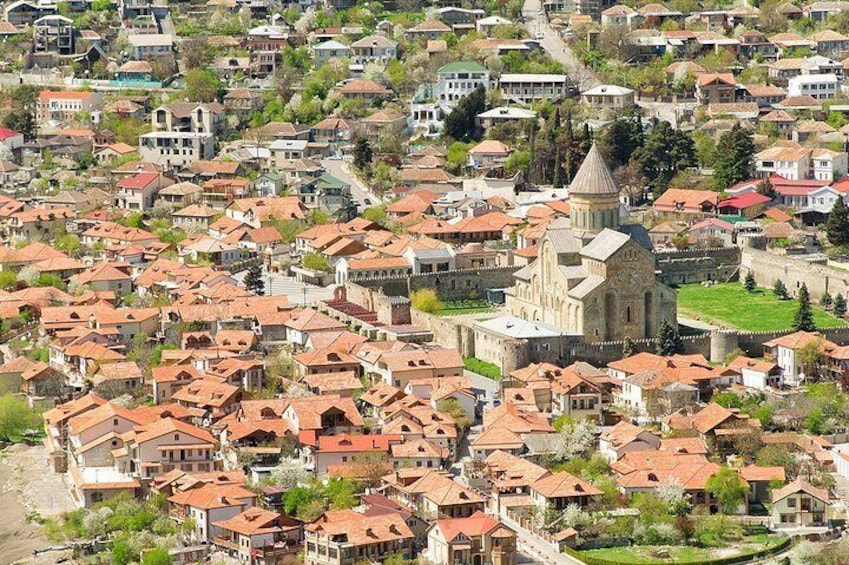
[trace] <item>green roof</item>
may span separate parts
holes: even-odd
[[[440,68],[437,72],[440,73],[459,72],[463,71],[472,72],[488,72],[488,69],[476,62],[472,61],[459,61],[447,64]]]
[[[328,173],[323,173],[319,178],[316,183],[331,188],[337,188],[341,189],[349,185],[345,182],[333,176]]]
[[[750,220],[746,216],[738,215],[718,215],[718,219],[731,223],[735,223],[744,222]]]

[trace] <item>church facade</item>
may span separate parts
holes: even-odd
[[[559,220],[550,225],[540,242],[537,260],[515,273],[515,286],[507,294],[507,307],[511,314],[523,319],[538,321],[563,328],[565,333],[583,335],[585,340],[592,342],[655,337],[662,320],[675,326],[677,311],[676,291],[657,280],[654,255],[647,235],[641,226],[621,225],[621,206],[619,202],[619,188],[594,145],[570,186],[571,221]]]

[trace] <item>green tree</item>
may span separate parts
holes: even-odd
[[[361,137],[356,140],[353,150],[353,163],[356,168],[362,171],[366,170],[367,167],[371,165],[373,157],[373,152],[368,139]]]
[[[411,302],[412,307],[420,311],[428,313],[434,313],[440,311],[443,307],[443,306],[435,290],[428,288],[424,288],[411,292],[409,297]]]
[[[607,164],[613,169],[627,164],[636,150],[645,142],[640,114],[636,111],[632,111],[629,115],[616,119],[606,129],[600,140],[600,147],[605,157]]]
[[[0,438],[9,441],[18,441],[25,430],[33,429],[38,430],[41,423],[41,419],[39,415],[30,408],[26,400],[9,394],[0,396]]]
[[[0,289],[7,290],[13,288],[17,280],[17,276],[15,272],[10,270],[4,270],[0,272]]]
[[[219,92],[222,88],[222,84],[218,77],[209,69],[199,68],[194,68],[187,71],[184,78],[185,84],[183,95],[186,99],[192,102],[211,102],[217,99]]]
[[[466,433],[471,426],[472,422],[470,417],[459,401],[453,398],[448,398],[440,401],[437,404],[437,409],[441,412],[447,413],[453,420],[462,433]]]
[[[820,301],[820,305],[825,309],[829,309],[832,305],[833,304],[833,300],[831,296],[827,291],[822,297]]]
[[[161,548],[155,548],[145,553],[140,565],[172,565],[173,561],[167,549]]]
[[[803,283],[800,288],[798,297],[799,307],[794,318],[793,327],[796,331],[815,331],[816,327],[813,317],[809,294],[806,285]]]
[[[55,248],[68,254],[73,254],[77,252],[81,249],[81,242],[79,237],[74,234],[65,234],[56,238],[54,245]]]
[[[771,199],[775,199],[777,197],[777,193],[772,183],[768,177],[766,177],[757,185],[756,190],[758,193]]]
[[[634,151],[633,156],[640,165],[643,175],[649,180],[649,184],[656,197],[661,195],[669,186],[673,177],[680,171],[695,165],[695,149],[693,141],[689,134],[673,128],[669,122],[662,121],[657,124],[646,140],[645,144]]]
[[[314,253],[309,253],[304,255],[301,261],[303,267],[314,271],[331,272],[332,268],[327,258],[321,255]]]
[[[264,293],[265,285],[262,275],[262,266],[258,263],[254,263],[249,269],[246,274],[244,282],[246,289],[261,297]]]
[[[788,292],[786,286],[781,279],[777,279],[774,285],[773,290],[774,295],[778,297],[781,300],[786,300],[788,297]]]
[[[368,208],[367,208],[362,212],[361,216],[365,219],[385,227],[388,223],[387,211],[385,205],[380,205]]]
[[[746,275],[744,281],[744,287],[747,292],[754,292],[756,288],[756,282],[753,274],[750,270]]]
[[[833,301],[833,314],[838,317],[842,317],[845,316],[847,309],[847,305],[846,300],[842,294],[836,294]]]
[[[683,352],[683,343],[677,330],[670,325],[666,320],[662,320],[656,339],[656,354],[666,356]]]
[[[705,488],[707,492],[714,496],[719,503],[721,511],[725,514],[731,514],[737,511],[738,507],[743,503],[748,492],[748,488],[746,484],[735,470],[728,468],[722,468],[707,480]]]
[[[460,100],[450,114],[446,117],[444,127],[445,134],[455,139],[477,139],[476,116],[486,110],[486,93],[483,86],[479,85],[475,90],[464,98]]]
[[[138,553],[127,541],[121,540],[116,540],[112,545],[110,556],[112,565],[128,565],[138,559]]]
[[[832,245],[839,246],[846,246],[849,242],[849,208],[842,198],[838,198],[829,213],[826,222],[826,232],[828,240]]]
[[[714,172],[714,180],[717,189],[722,190],[739,182],[751,178],[753,171],[753,157],[755,149],[751,134],[738,123],[728,132],[721,136],[718,143],[720,149]]]

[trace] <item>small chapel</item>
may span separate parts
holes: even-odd
[[[507,292],[507,308],[514,316],[563,328],[564,333],[583,335],[587,342],[614,341],[655,337],[660,324],[665,320],[675,326],[677,313],[676,291],[658,280],[652,244],[644,227],[622,223],[626,212],[620,200],[620,189],[597,148],[593,145],[569,187],[570,217],[553,222],[539,241],[537,259],[514,274],[515,286]]]

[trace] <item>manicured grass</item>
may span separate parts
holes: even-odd
[[[492,305],[485,301],[476,300],[472,301],[443,302],[443,308],[434,314],[440,316],[448,316],[466,314],[483,313],[491,311],[493,309]]]
[[[485,377],[498,381],[502,379],[501,369],[497,365],[471,357],[472,358],[464,358],[464,364],[466,369],[479,374]]]
[[[682,285],[678,289],[678,311],[680,315],[713,324],[722,327],[734,328],[746,331],[763,331],[790,330],[798,307],[798,300],[779,300],[770,289],[758,289],[751,293],[746,292],[741,283],[726,283],[703,287],[699,284]],[[835,317],[818,306],[813,305],[814,319],[817,327],[834,327],[847,325],[844,320]]]
[[[752,536],[727,547],[717,548],[704,548],[688,546],[638,546],[609,548],[576,552],[578,556],[591,558],[587,560],[591,562],[593,558],[612,563],[639,565],[677,564],[682,565],[708,563],[712,561],[762,553],[776,547],[786,539],[778,536]],[[669,557],[660,557],[664,552]]]

